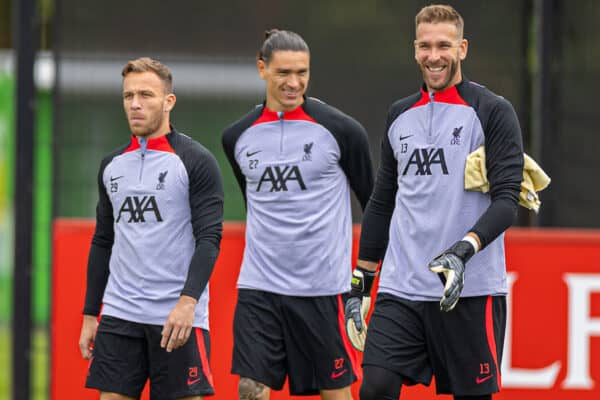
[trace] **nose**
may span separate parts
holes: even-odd
[[[287,85],[291,88],[295,89],[299,87],[300,81],[299,77],[295,74],[290,74],[287,81]]]
[[[430,50],[428,57],[431,62],[431,60],[435,61],[439,59],[440,57],[440,51],[436,46],[432,46],[432,47]]]
[[[141,107],[140,98],[138,95],[134,95],[132,98],[131,104],[130,105],[131,109],[140,109]]]

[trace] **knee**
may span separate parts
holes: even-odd
[[[239,382],[238,387],[239,400],[257,400],[261,399],[265,388],[264,384],[260,383],[248,378],[241,377]]]
[[[360,388],[359,395],[360,400],[398,400],[401,390],[403,380],[401,376],[389,370],[383,368],[372,366],[368,366],[364,368],[364,377]]]
[[[389,396],[387,388],[374,385],[365,385],[364,382],[361,385],[359,392],[359,400],[397,400],[399,396],[393,397]]]

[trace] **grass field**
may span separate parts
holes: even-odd
[[[48,353],[49,349],[47,329],[43,328],[36,328],[33,334],[32,341],[32,364],[31,368],[32,372],[30,376],[33,377],[31,383],[32,387],[31,392],[33,400],[44,400],[48,399],[48,378],[49,362]],[[11,333],[10,326],[1,323],[0,328],[0,400],[7,400],[11,399],[11,394],[10,390],[12,376],[11,369],[11,360],[12,356],[10,344]]]

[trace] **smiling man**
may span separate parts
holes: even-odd
[[[403,384],[429,384],[435,375],[437,393],[454,395],[455,400],[489,400],[500,388],[500,369],[506,320],[506,302],[507,288],[503,233],[512,223],[516,212],[523,167],[522,139],[518,120],[510,102],[478,84],[470,81],[462,74],[461,63],[467,57],[468,43],[463,36],[463,19],[454,8],[444,5],[432,5],[422,9],[416,17],[415,59],[421,71],[424,82],[420,91],[393,104],[388,113],[387,128],[381,144],[381,159],[374,190],[363,217],[358,260],[346,309],[347,327],[350,339],[359,348],[364,345],[364,378],[360,391],[360,400],[398,400]],[[485,144],[487,176],[492,188],[487,194],[464,191],[464,172],[467,155]],[[383,259],[376,305],[364,343],[366,326],[361,309],[369,297],[378,264]]]
[[[214,393],[208,361],[210,345],[208,330],[208,282],[220,247],[223,213],[223,195],[221,177],[216,160],[207,149],[170,125],[170,113],[177,102],[172,90],[172,76],[168,68],[156,60],[141,58],[127,63],[123,70],[123,104],[131,134],[129,143],[116,150],[102,160],[98,177],[99,197],[95,230],[89,255],[85,304],[79,345],[83,357],[90,360],[86,386],[100,390],[100,400],[138,399],[146,381],[150,378],[150,396],[151,400],[198,399]],[[102,307],[102,317],[99,325],[97,319]]]
[[[245,199],[247,208],[246,245],[238,283],[238,299],[234,320],[234,347],[232,372],[240,376],[239,399],[269,399],[271,389],[281,390],[287,375],[291,394],[296,395],[320,394],[323,400],[351,400],[350,385],[360,374],[354,349],[350,346],[343,327],[343,297],[350,289],[352,229],[350,189],[354,191],[362,207],[366,204],[372,188],[373,177],[366,132],[360,124],[340,111],[316,99],[305,96],[310,77],[310,53],[305,41],[294,32],[274,30],[267,32],[257,60],[258,73],[266,84],[266,101],[226,129],[223,136],[223,145]]]

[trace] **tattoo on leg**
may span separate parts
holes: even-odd
[[[240,378],[239,384],[238,386],[239,400],[260,400],[262,397],[263,392],[264,394],[265,385],[259,382],[257,382],[249,378]]]

